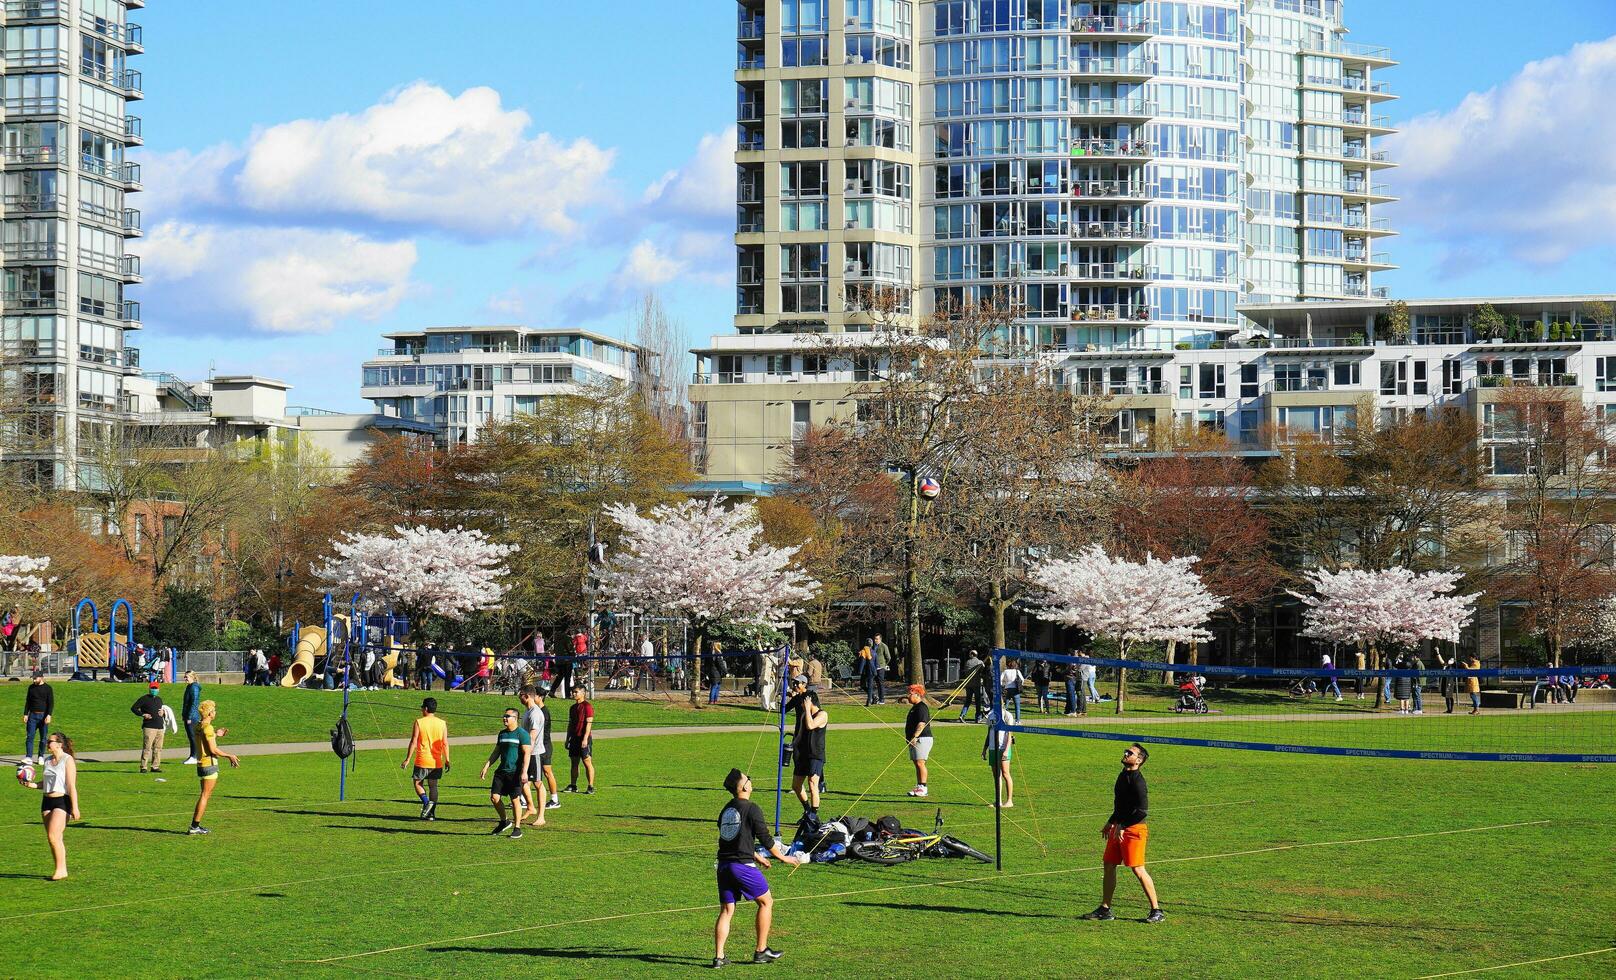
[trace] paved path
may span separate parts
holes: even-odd
[[[1024,713],[1022,722],[1032,727],[1145,725],[1232,722],[1363,722],[1403,720],[1412,723],[1444,716],[1439,712],[1412,717],[1390,712],[1307,712],[1225,715],[1216,713],[1197,716],[1171,715],[1122,715],[1095,713],[1073,718]],[[726,725],[683,725],[597,729],[595,738],[605,740],[634,737],[692,734],[756,734],[777,731],[777,725],[730,724]],[[235,755],[254,756],[330,752],[330,741],[272,743],[233,745],[225,740],[224,747]],[[81,759],[92,762],[139,762],[139,750],[111,750],[83,752]],[[407,747],[408,738],[356,739],[356,750],[402,750]],[[1616,704],[1539,706],[1537,712],[1558,713],[1616,711]],[[901,721],[836,723],[836,731],[902,729]],[[491,743],[488,735],[451,737],[450,745],[488,747]],[[187,749],[165,749],[163,760],[176,763],[186,758]],[[942,730],[974,727],[940,719]]]

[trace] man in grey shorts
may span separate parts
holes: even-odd
[[[930,707],[926,702],[926,690],[921,684],[913,684],[908,687],[907,699],[911,706],[907,715],[905,725],[905,738],[909,747],[909,755],[916,769],[917,785],[906,795],[923,798],[929,795],[928,785],[927,760],[933,744]]]

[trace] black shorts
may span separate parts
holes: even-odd
[[[413,769],[413,778],[417,781],[428,781],[441,780],[443,773],[442,767],[427,768],[416,766]]]
[[[490,790],[491,795],[510,798],[516,797],[520,794],[522,781],[518,772],[496,772],[493,779]]]
[[[69,813],[71,809],[69,799],[66,795],[60,796],[42,796],[41,815],[58,810]]]
[[[822,777],[824,763],[824,759],[810,758],[798,754],[794,760],[793,775],[802,777],[815,776]]]
[[[575,760],[590,758],[592,754],[592,739],[589,743],[581,746],[575,743],[569,743],[567,746],[568,757]]]
[[[552,751],[547,748],[538,758],[539,766],[546,768],[551,767],[552,763]]]

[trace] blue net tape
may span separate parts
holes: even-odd
[[[994,657],[1035,660],[1110,668],[1123,668],[1153,672],[1169,672],[1179,674],[1198,674],[1210,677],[1266,677],[1285,678],[1318,677],[1354,678],[1361,677],[1423,677],[1437,675],[1486,678],[1490,677],[1534,679],[1545,676],[1587,676],[1616,675],[1616,665],[1495,668],[1448,668],[1430,667],[1420,670],[1411,669],[1301,668],[1266,668],[1262,667],[1177,663],[1086,657],[999,648],[993,651]]]

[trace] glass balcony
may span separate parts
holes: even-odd
[[[1154,155],[1156,149],[1153,145],[1143,141],[1128,141],[1111,139],[1074,140],[1071,149],[1071,156],[1075,158],[1098,157],[1148,159]]]
[[[122,225],[126,233],[137,235],[141,233],[141,212],[137,209],[127,208],[123,210],[122,221]]]
[[[1149,189],[1145,184],[1111,180],[1093,180],[1087,181],[1079,180],[1072,183],[1071,193],[1073,197],[1093,199],[1130,199],[1147,200],[1151,195]]]
[[[127,190],[137,190],[142,182],[142,175],[141,164],[134,162],[124,162],[120,176],[121,181],[127,185]]]
[[[1094,240],[1149,240],[1152,236],[1149,225],[1135,222],[1074,222],[1072,229],[1072,237],[1077,239]]]
[[[130,281],[138,281],[142,278],[140,256],[129,254],[121,256],[120,273],[123,278]]]
[[[27,213],[67,213],[67,201],[64,196],[57,194],[8,194],[2,199],[6,212]]]
[[[117,318],[131,325],[129,329],[138,329],[141,317],[141,310],[139,301],[124,301],[119,312]]]
[[[1071,112],[1074,116],[1091,117],[1115,117],[1146,118],[1156,116],[1157,105],[1142,98],[1117,98],[1073,99]]]
[[[763,40],[765,33],[765,19],[761,17],[743,17],[738,22],[738,39],[743,41],[752,40]]]
[[[141,116],[129,115],[124,118],[124,137],[128,143],[136,145],[143,144]]]
[[[1157,29],[1155,23],[1146,18],[1127,16],[1073,16],[1071,32],[1081,35],[1097,35],[1150,36],[1156,33]]]
[[[32,21],[56,21],[64,24],[68,22],[68,6],[65,0],[7,0],[4,6],[7,22]]]
[[[1130,57],[1096,56],[1075,58],[1071,63],[1071,71],[1075,74],[1108,77],[1147,77],[1155,75],[1158,67],[1156,62],[1142,56]]]

